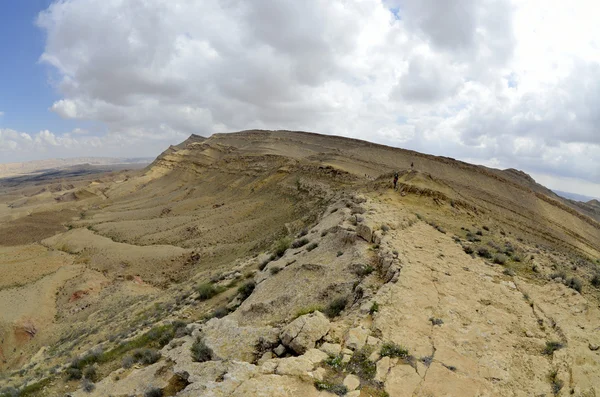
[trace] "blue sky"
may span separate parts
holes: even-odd
[[[56,81],[55,73],[52,68],[45,64],[38,62],[39,58],[44,51],[45,41],[44,32],[36,26],[35,22],[38,14],[50,5],[51,0],[0,0],[0,112],[5,113],[0,118],[0,128],[10,128],[21,132],[34,133],[47,129],[56,132],[66,132],[89,123],[62,119],[59,115],[49,110],[53,103],[60,99],[60,95],[52,85],[52,81]]]

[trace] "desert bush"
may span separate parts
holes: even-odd
[[[128,355],[129,356],[124,357],[122,361],[122,367],[127,369],[132,367],[135,362],[134,358]]]
[[[419,361],[421,361],[425,366],[429,367],[433,361],[433,355],[429,356],[427,356],[421,357]]]
[[[348,392],[348,391],[347,387],[342,384],[336,384],[324,381],[315,381],[315,387],[320,391],[326,391],[333,394],[340,396],[345,396]]]
[[[489,227],[484,225],[482,228],[484,229],[482,230],[489,231],[490,230]]]
[[[474,251],[472,247],[470,246],[467,245],[463,246],[463,251],[468,254],[473,254]]]
[[[306,236],[308,233],[308,228],[303,228],[305,229],[302,229],[298,235],[298,238]]]
[[[213,353],[211,349],[206,345],[203,339],[199,338],[192,344],[191,350],[192,360],[196,362],[204,362],[212,360]]]
[[[249,297],[252,293],[256,287],[256,283],[253,281],[248,281],[238,288],[238,292],[240,296],[240,300],[243,301]]]
[[[274,266],[270,268],[270,274],[273,275],[274,275],[280,272],[281,270],[281,268],[277,266]]]
[[[318,243],[315,242],[311,243],[311,244],[307,246],[306,250],[310,252],[311,251],[318,247]]]
[[[343,255],[343,252],[342,251],[338,251],[336,255],[338,257]]]
[[[84,378],[82,382],[82,388],[85,392],[90,393],[95,389],[95,385],[92,381],[87,378]]]
[[[324,230],[323,232],[322,230],[321,237],[325,237],[329,232],[328,230]]]
[[[456,372],[457,370],[456,366],[443,364],[445,368],[446,367],[449,370],[453,372]]]
[[[387,342],[382,345],[380,352],[381,357],[399,358],[407,358],[409,355],[408,350],[397,344],[391,342]]]
[[[379,306],[378,302],[374,301],[371,306],[369,310],[369,313],[372,315],[378,312],[379,310]]]
[[[137,349],[132,352],[132,356],[135,361],[143,365],[148,365],[153,364],[160,360],[161,356],[160,352],[158,350],[149,348],[144,348],[142,349]]]
[[[567,284],[566,284],[568,287],[573,289],[581,293],[582,291],[583,284],[581,280],[575,277],[572,277],[567,280]]]
[[[512,260],[513,258],[513,261],[517,262],[521,262],[522,260],[521,256],[519,255],[513,255]]]
[[[479,247],[477,250],[477,254],[481,257],[490,259],[492,256],[490,252],[487,248],[483,247]]]
[[[562,278],[560,279],[566,280],[567,278],[566,272],[564,271],[561,271],[553,273],[550,276],[551,279]]]
[[[224,306],[222,306],[217,308],[211,313],[210,317],[213,318],[222,318],[229,314],[229,310]]]
[[[209,299],[219,294],[224,291],[224,287],[218,287],[210,283],[206,283],[199,285],[197,288],[198,296],[198,300],[204,301]]]
[[[339,371],[343,369],[344,365],[343,361],[343,357],[342,353],[337,355],[333,355],[329,356],[325,361],[324,359],[324,364],[330,367],[335,370]]]
[[[319,305],[312,305],[314,306],[309,306],[301,309],[297,312],[294,318],[297,318],[303,315],[309,314],[314,312],[317,311],[323,312],[324,311],[322,307]]]
[[[370,349],[364,346],[362,349],[355,351],[351,358],[346,367],[347,371],[356,375],[360,378],[366,380],[372,380],[376,373],[376,364],[368,359],[371,353]]]
[[[381,224],[381,229],[383,232],[387,232],[391,229],[390,228],[388,225],[384,224],[382,226]]]
[[[282,257],[290,246],[291,242],[289,238],[285,237],[285,238],[280,239],[277,243],[274,250],[274,255],[278,258]]]
[[[82,372],[79,368],[75,368],[72,367],[68,368],[67,368],[65,372],[67,377],[67,380],[78,380],[82,378]]]
[[[555,396],[559,394],[564,385],[564,382],[557,377],[557,372],[556,370],[551,372],[548,376],[548,378],[551,384],[552,391]]]
[[[510,269],[504,269],[503,274],[507,275],[508,276],[515,276],[516,272],[515,274],[514,270]]]
[[[96,367],[92,365],[92,366],[87,367],[83,372],[83,377],[92,381],[96,381],[97,373]]]
[[[332,318],[339,316],[339,315],[344,309],[347,304],[348,300],[346,297],[339,297],[335,299],[325,308],[324,313],[327,317]]]
[[[484,235],[483,234],[481,230],[478,230],[476,233],[476,235],[480,236]]]
[[[439,325],[437,326],[441,326],[444,323],[442,319],[433,317],[430,317],[429,320],[432,324],[434,326]]]
[[[501,254],[496,254],[493,259],[494,263],[502,265],[506,264],[507,258],[505,255]]]
[[[295,240],[291,245],[291,247],[294,248],[299,248],[309,243],[309,242],[308,238],[301,238],[303,239]]]
[[[592,278],[591,280],[591,284],[595,287],[600,287],[600,276],[599,274],[595,274]]]
[[[546,355],[551,355],[556,351],[564,347],[562,343],[554,341],[548,341],[542,353]]]
[[[272,259],[268,258],[260,263],[258,267],[259,270],[262,271],[265,269],[269,262],[270,264],[271,260]]]
[[[163,392],[160,388],[154,387],[152,387],[145,391],[144,396],[145,397],[161,397],[163,396]]]
[[[20,393],[19,390],[13,387],[7,387],[0,389],[0,396],[3,397],[19,397]]]

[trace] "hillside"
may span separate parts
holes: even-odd
[[[171,146],[144,170],[54,177],[14,185],[0,193],[0,259],[0,278],[0,368],[5,395],[18,391],[24,396],[153,396],[483,396],[596,395],[600,390],[600,224],[594,212],[561,198],[519,170],[498,170],[358,140],[304,132],[278,131],[247,131],[203,137],[194,135],[179,145]],[[392,187],[393,172],[400,173],[396,191]]]

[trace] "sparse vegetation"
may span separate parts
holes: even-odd
[[[279,258],[283,256],[289,247],[290,247],[291,243],[290,239],[286,237],[284,237],[278,241],[275,247],[274,252],[275,258]]]
[[[348,391],[347,387],[342,384],[335,384],[323,381],[315,381],[315,387],[320,391],[326,391],[333,394],[340,396],[345,396],[348,392]]]
[[[463,246],[463,251],[467,254],[473,254],[474,250],[473,250],[472,246],[468,245],[464,245],[466,246]]]
[[[243,301],[249,297],[252,293],[256,287],[256,283],[253,281],[248,281],[238,288],[238,292],[240,296],[241,301]]]
[[[581,280],[575,277],[572,277],[568,279],[566,284],[568,287],[573,289],[580,293],[582,292],[582,290],[583,284]]]
[[[96,367],[94,365],[87,367],[83,372],[83,374],[84,378],[88,379],[94,382],[95,380],[96,382],[97,372]]]
[[[314,305],[304,308],[300,309],[296,314],[294,318],[297,318],[303,315],[309,314],[314,312],[317,311],[323,312],[324,311],[322,307],[319,305]]]
[[[213,353],[211,349],[207,346],[202,338],[198,338],[193,344],[191,348],[192,360],[196,362],[204,362],[212,360]]]
[[[277,266],[274,266],[270,268],[270,273],[271,275],[275,275],[281,271],[281,268]]]
[[[381,346],[380,354],[382,357],[399,358],[406,359],[409,355],[408,350],[397,344],[390,342],[386,342]]]
[[[362,379],[368,380],[372,380],[376,373],[376,364],[368,359],[372,351],[367,347],[363,347],[362,349],[355,351],[351,358],[346,367],[347,371],[356,375]]]
[[[340,355],[330,356],[324,361],[324,364],[334,369],[339,371],[343,369],[344,365],[343,360],[343,354],[338,354]]]
[[[310,252],[311,251],[318,247],[318,243],[315,242],[311,243],[311,244],[307,246],[306,250]]]
[[[509,276],[515,276],[516,274],[514,270],[508,268],[503,270],[503,274]]]
[[[347,304],[348,300],[346,297],[339,297],[334,300],[325,308],[324,313],[326,316],[330,318],[334,318],[338,316],[344,309]]]
[[[479,247],[477,250],[477,254],[481,257],[489,259],[493,256],[492,255],[488,249],[484,247]]]
[[[295,249],[298,248],[299,248],[309,243],[309,242],[308,238],[301,238],[303,239],[295,240],[291,245],[291,247]]]
[[[565,346],[561,343],[556,341],[548,341],[542,353],[546,355],[551,355],[556,351],[564,347]]]
[[[551,384],[552,390],[552,391],[555,396],[559,394],[564,385],[564,382],[557,377],[558,374],[556,370],[553,370],[548,376],[548,378]]]
[[[374,301],[371,306],[369,310],[369,313],[372,315],[378,312],[379,310],[379,306],[378,302]]]
[[[433,317],[430,317],[429,320],[432,324],[434,326],[440,326],[444,323],[442,319]]]
[[[78,380],[82,378],[82,372],[79,368],[75,368],[72,367],[68,368],[67,368],[65,372],[66,374],[67,380]]]
[[[502,265],[506,264],[507,260],[507,258],[505,255],[501,254],[496,254],[493,259],[494,263]]]
[[[141,349],[137,349],[133,351],[131,356],[134,362],[144,365],[149,365],[157,362],[161,358],[161,354],[158,350],[149,348],[145,348]]]
[[[338,257],[343,255],[343,251],[338,251],[336,255]]]
[[[95,384],[90,380],[86,378],[82,380],[82,388],[85,392],[90,393],[95,389]]]
[[[592,278],[590,282],[591,282],[591,285],[597,288],[600,287],[600,276],[599,274],[595,274]]]
[[[216,286],[211,283],[205,283],[198,286],[197,289],[198,296],[198,300],[203,301],[210,299],[215,296],[219,294],[225,290],[225,288]]]

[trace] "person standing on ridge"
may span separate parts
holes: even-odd
[[[393,181],[394,189],[395,191],[396,189],[396,188],[399,176],[398,172],[395,172]]]

